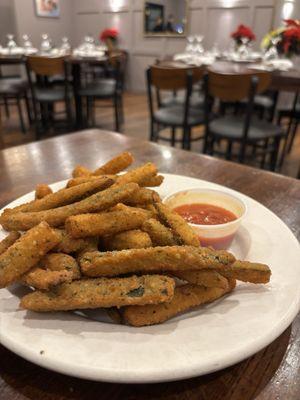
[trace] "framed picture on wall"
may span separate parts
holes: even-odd
[[[35,4],[36,15],[39,17],[58,18],[60,15],[60,0],[34,0]]]

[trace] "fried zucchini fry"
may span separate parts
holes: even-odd
[[[151,204],[162,201],[161,200],[159,194],[153,190],[144,188],[140,188],[137,192],[126,201],[126,204],[131,205],[140,205]]]
[[[55,229],[56,231],[60,236],[61,240],[59,244],[53,249],[56,252],[60,252],[68,254],[73,253],[80,251],[81,251],[87,248],[91,248],[96,250],[94,246],[95,240],[95,238],[85,238],[77,239],[73,238],[72,236],[63,229]],[[98,240],[95,241],[98,243]],[[93,245],[93,247],[89,246]]]
[[[42,221],[46,221],[51,227],[58,227],[63,225],[65,221],[69,216],[92,212],[99,212],[111,207],[120,202],[127,200],[135,191],[139,189],[138,185],[134,183],[128,183],[128,184],[112,187],[94,194],[81,201],[75,203],[49,210],[34,212],[25,212],[12,213],[6,216],[1,215],[0,221],[4,229],[9,230],[28,230]]]
[[[103,241],[105,249],[110,250],[120,250],[129,249],[144,248],[151,247],[152,243],[150,237],[147,233],[143,232],[140,230],[131,230],[119,233],[113,236],[105,237]]]
[[[98,236],[113,235],[117,233],[138,228],[142,225],[144,221],[148,218],[149,214],[146,210],[132,210],[119,211],[114,211],[96,214],[85,214],[73,216],[66,219],[65,226],[67,232],[74,238],[79,238],[93,236]]]
[[[216,267],[216,271],[217,271],[226,278],[230,278],[242,281],[247,282],[258,284],[264,284],[269,282],[271,275],[271,271],[269,267],[265,264],[255,263],[244,261],[237,261],[223,268]]]
[[[178,214],[164,204],[160,203],[156,203],[155,206],[158,212],[159,219],[166,225],[171,228],[176,238],[181,244],[193,246],[199,246],[200,244],[198,236],[196,234],[186,221]]]
[[[147,220],[143,223],[143,224],[141,228],[143,231],[148,233],[151,239],[154,246],[172,246],[177,244],[175,239],[170,229],[166,227],[157,220],[152,218]]]
[[[74,178],[83,177],[90,177],[88,176],[92,175],[92,171],[85,167],[81,165],[77,165],[74,169],[72,173],[72,177]]]
[[[71,282],[72,280],[79,279],[81,275],[80,272],[79,266],[75,259],[68,255],[60,253],[50,253],[45,256],[40,262],[40,267],[34,268],[28,272],[22,277],[21,281],[27,285],[36,288],[36,289],[47,290],[53,286],[55,286],[64,282]]]
[[[67,182],[66,188],[71,188],[69,187],[77,186],[81,184],[97,180],[98,178],[99,180],[99,176],[95,176],[91,175],[91,176],[80,177],[71,179]],[[105,175],[105,177],[106,177],[113,180],[114,181],[116,181],[117,177],[116,175]]]
[[[203,270],[195,271],[177,271],[172,274],[181,279],[193,284],[206,287],[216,287],[226,289],[228,288],[228,280],[219,273],[213,270],[207,270]]]
[[[80,263],[81,269],[83,274],[91,277],[106,276],[116,276],[122,274],[139,272],[158,271],[194,270],[212,268],[216,266],[222,267],[232,263],[236,260],[233,255],[225,251],[191,246],[171,246],[169,247],[158,247],[143,249],[136,249],[124,250],[117,252],[107,252],[103,253],[97,252],[86,253],[84,257],[81,258]]]
[[[107,188],[111,186],[114,181],[109,178],[105,177],[99,177],[99,178],[90,182],[84,183],[75,187],[69,188],[64,188],[41,199],[30,202],[14,208],[15,209],[9,209],[9,212],[34,212],[52,209],[70,204],[81,200]],[[2,215],[1,214],[0,221],[1,222]],[[5,220],[5,213],[3,217]]]
[[[141,182],[140,186],[147,187],[155,187],[159,186],[163,183],[164,177],[161,175],[156,175],[149,178],[148,178]]]
[[[46,184],[39,184],[36,186],[35,193],[35,199],[41,199],[50,194],[53,193],[52,189]]]
[[[0,243],[0,255],[3,253],[21,237],[19,236],[21,236],[19,232],[14,232],[9,233],[9,235],[4,238]]]
[[[59,235],[52,229],[49,226],[46,222],[41,222],[40,224],[27,232],[4,252],[0,256],[0,287],[5,287],[19,280],[21,276],[31,269],[33,267],[41,260],[44,255],[57,245],[60,239]]]
[[[67,271],[71,273],[71,278],[74,279],[79,279],[81,275],[79,266],[76,260],[71,256],[66,254],[60,253],[49,253],[42,259],[40,264],[42,265],[44,269],[52,271]]]
[[[118,176],[117,180],[115,184],[116,185],[121,185],[125,183],[133,182],[142,185],[142,183],[146,180],[151,178],[157,174],[157,170],[156,166],[152,163],[147,163],[122,175]]]
[[[107,278],[79,280],[57,286],[53,291],[49,292],[36,291],[23,297],[20,304],[22,308],[30,310],[43,312],[52,311],[81,309],[90,308],[109,307],[129,305],[157,304],[161,302],[170,301],[174,293],[174,279],[165,276],[155,275],[135,277],[108,279]]]
[[[116,174],[122,171],[128,167],[133,163],[134,159],[130,152],[123,152],[112,159],[102,166],[97,169],[93,172],[93,175]]]
[[[34,287],[36,289],[44,290],[48,290],[52,287],[65,282],[72,282],[72,272],[65,270],[54,271],[50,270],[46,270],[39,267],[36,267],[24,275],[21,280],[22,283],[28,286]]]
[[[187,284],[182,286],[176,287],[173,298],[170,302],[156,305],[134,306],[128,306],[123,309],[123,317],[124,321],[133,326],[137,327],[161,323],[181,313],[203,304],[211,302],[221,297],[227,292],[226,289],[220,288],[209,288],[191,284]]]

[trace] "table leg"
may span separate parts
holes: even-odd
[[[80,130],[81,129],[83,124],[82,107],[82,98],[78,94],[80,86],[80,64],[75,63],[72,66],[73,83],[74,87],[75,108],[76,116],[76,129]]]

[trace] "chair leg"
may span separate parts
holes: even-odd
[[[231,160],[232,150],[232,142],[233,141],[229,140],[227,145],[226,154],[226,158],[227,160]]]
[[[26,134],[26,128],[24,122],[22,111],[21,101],[19,95],[17,98],[17,103],[16,103],[17,105],[19,117],[21,129],[22,133]]]
[[[31,112],[31,108],[28,96],[26,92],[25,91],[24,97],[26,108],[27,115],[30,126],[33,122],[32,114]]]
[[[116,132],[119,132],[120,128],[119,114],[118,109],[118,100],[117,96],[115,96],[114,101],[114,105],[115,121],[115,128]]]
[[[280,146],[280,142],[281,138],[280,137],[276,137],[275,139],[274,137],[274,148],[271,154],[270,165],[270,169],[271,171],[275,171],[276,170],[278,155],[279,150]]]
[[[264,169],[266,160],[266,156],[267,154],[266,152],[268,147],[269,141],[267,138],[264,143],[263,148],[264,151],[262,159],[260,164],[260,168],[263,169]]]
[[[4,105],[5,109],[5,112],[6,118],[10,118],[10,114],[8,101],[6,96],[3,96]]]
[[[68,125],[70,130],[71,128],[72,130],[72,118],[71,105],[69,99],[67,99],[65,103],[67,119]]]
[[[294,124],[293,130],[292,131],[290,140],[288,146],[288,150],[287,148],[288,153],[290,153],[292,149],[295,138],[297,132],[299,121],[295,121]]]
[[[151,119],[150,128],[150,141],[154,141],[155,139],[154,127],[154,123]]]
[[[175,145],[176,129],[177,128],[173,127],[171,129],[171,144],[173,148]]]
[[[213,135],[210,139],[210,141],[208,145],[208,150],[207,152],[209,155],[213,155],[214,154],[214,150],[215,138]]]

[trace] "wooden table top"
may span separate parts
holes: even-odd
[[[82,164],[91,168],[95,168],[120,151],[131,150],[138,164],[151,160],[158,165],[159,171],[180,174],[203,179],[230,187],[256,199],[274,212],[289,226],[296,236],[300,239],[300,181],[290,178],[197,154],[144,142],[118,134],[97,130],[90,130],[3,150],[0,154],[0,207],[31,190],[39,182],[49,183],[68,178],[75,164]],[[149,399],[228,400],[300,400],[300,313],[292,325],[277,339],[266,348],[250,358],[230,368],[202,377],[171,383],[139,385],[125,385],[91,382],[69,377],[46,370],[22,359],[0,345],[0,398],[4,400],[52,400],[131,399]]]

